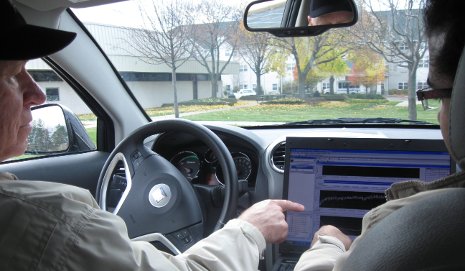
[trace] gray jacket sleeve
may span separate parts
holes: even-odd
[[[303,253],[298,262],[294,270],[296,271],[311,270],[317,270],[321,271],[328,270],[332,270],[336,262],[337,258],[341,255],[346,251],[342,242],[336,238],[331,236],[320,236],[318,241],[310,249]]]
[[[0,206],[4,211],[0,213],[0,223],[7,225],[0,235],[5,246],[0,247],[0,270],[40,270],[55,271],[108,270],[117,271],[184,270],[257,270],[260,256],[266,246],[264,237],[255,226],[238,219],[230,220],[225,227],[199,242],[182,254],[175,256],[161,252],[147,242],[130,240],[125,223],[120,217],[100,209],[90,193],[84,189],[61,184],[36,181],[15,181],[5,180],[0,183]]]
[[[128,236],[125,224],[119,217],[99,210],[89,220],[79,235],[79,245],[75,246],[72,254],[76,258],[69,262],[77,268],[70,266],[70,270],[149,270],[257,270],[260,256],[266,245],[264,238],[257,228],[247,222],[237,219],[230,221],[225,227],[199,242],[182,254],[175,256],[162,252],[153,247],[150,243],[142,241],[131,241]]]

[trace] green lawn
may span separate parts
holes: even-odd
[[[239,103],[234,106],[213,106],[203,105],[183,106],[183,112],[195,112],[219,109],[221,108],[226,109],[205,113],[201,113],[183,117],[191,120],[204,121],[246,121],[269,122],[280,122],[303,121],[311,119],[328,119],[346,117],[359,117],[363,118],[378,117],[408,119],[408,112],[406,107],[399,107],[397,102],[380,99],[349,99],[344,101],[326,101],[313,104],[259,104],[255,102],[251,102],[249,106],[244,107],[244,103]],[[417,120],[426,121],[437,124],[437,116],[439,105],[439,101],[430,101],[429,106],[436,109],[424,111],[421,105],[417,105]],[[164,107],[159,109],[154,108],[149,111],[151,117],[163,115],[162,112],[173,111]],[[87,128],[89,135],[96,145],[96,127],[91,128]]]
[[[96,135],[96,127],[89,127],[91,128],[86,128],[88,134],[95,145],[96,146],[97,146]]]
[[[302,121],[310,119],[319,119],[349,117],[382,117],[408,119],[408,112],[406,107],[396,106],[397,102],[382,100],[354,99],[345,101],[334,101],[322,102],[318,104],[282,105],[271,105],[261,104],[256,106],[223,111],[219,111],[188,116],[186,118],[191,120],[208,121],[220,120],[235,121],[285,122],[296,121]],[[417,119],[433,123],[437,123],[438,102],[432,100],[429,105],[437,109],[424,111],[421,105],[417,105]]]

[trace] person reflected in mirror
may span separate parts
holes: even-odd
[[[347,0],[311,0],[309,13],[308,18],[308,26],[315,26],[330,25],[348,23],[352,22],[354,15],[353,10],[351,6]]]
[[[430,88],[417,92],[418,100],[431,99],[440,99],[441,103],[438,119],[445,144],[451,156],[458,164],[461,169],[465,169],[465,158],[456,156],[464,152],[463,138],[452,139],[452,135],[448,130],[453,129],[463,129],[463,127],[452,127],[451,118],[464,118],[463,115],[451,116],[451,97],[459,61],[465,44],[465,20],[463,20],[463,2],[458,0],[427,0],[426,2],[423,16],[430,60],[429,65],[428,80]],[[447,189],[465,188],[465,171],[460,171],[441,179],[429,182],[411,181],[395,183],[385,192],[387,203],[377,207],[367,213],[363,218],[361,233],[352,243],[349,237],[335,227],[327,225],[320,228],[315,234],[310,249],[303,253],[294,270],[298,271],[307,270],[342,270],[345,262],[357,245],[375,225],[382,222],[384,218],[403,207],[407,205],[430,197]],[[463,110],[457,109],[457,113],[463,114]]]
[[[118,216],[100,209],[89,191],[75,186],[52,182],[19,180],[12,173],[0,173],[0,218],[2,229],[0,236],[2,243],[0,250],[0,270],[48,270],[52,271],[73,270],[79,271],[86,270],[225,270],[257,270],[260,258],[267,244],[283,241],[287,237],[288,226],[284,218],[284,211],[302,211],[304,207],[299,204],[284,200],[266,200],[255,204],[245,211],[236,219],[232,219],[222,228],[199,242],[183,253],[175,256],[162,252],[147,242],[130,240],[125,222]],[[31,131],[31,107],[45,102],[45,95],[25,68],[28,60],[46,56],[62,49],[72,42],[77,34],[59,30],[35,26],[27,24],[22,16],[8,0],[0,0],[0,34],[3,39],[0,45],[0,157],[1,161],[23,154],[26,149],[28,135]]]

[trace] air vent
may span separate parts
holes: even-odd
[[[271,158],[271,163],[273,167],[276,171],[280,173],[284,173],[285,159],[285,141],[279,143],[272,149],[270,160]]]

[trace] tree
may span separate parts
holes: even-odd
[[[147,8],[140,5],[140,11],[145,21],[145,25],[146,29],[139,29],[131,31],[133,40],[129,42],[140,55],[140,59],[145,62],[152,64],[166,64],[171,70],[171,77],[174,102],[174,109],[175,117],[179,118],[176,78],[176,70],[191,58],[193,50],[192,44],[187,37],[189,29],[183,26],[191,24],[191,16],[187,14],[188,6],[180,1],[175,0],[168,3],[160,3],[161,0],[153,0],[152,3],[154,17]]]
[[[302,97],[305,93],[307,76],[311,70],[328,63],[339,60],[349,51],[348,47],[343,45],[348,38],[344,35],[343,31],[334,30],[324,33],[318,36],[312,37],[281,39],[284,48],[286,48],[289,53],[293,55],[296,63],[296,71],[298,83],[298,92]]]
[[[309,73],[321,75],[321,72],[327,72],[328,75],[332,75],[331,72],[335,75],[343,74],[346,70],[345,63],[342,58],[346,55],[350,48],[347,44],[350,44],[349,40],[350,36],[347,35],[347,31],[340,29],[334,29],[314,37],[305,37],[282,39],[276,45],[282,48],[278,52],[288,55],[292,55],[295,60],[295,68],[294,73],[298,83],[298,92],[300,96],[304,96],[307,84]]]
[[[384,62],[381,56],[368,48],[360,48],[349,53],[349,59],[351,59],[352,64],[351,73],[348,77],[348,81],[353,85],[363,85],[369,87],[372,93],[376,91],[376,85],[384,81],[385,75],[385,67]]]
[[[305,82],[309,89],[315,90],[317,84],[321,81],[326,78],[325,74],[320,71],[318,70],[320,69],[314,68],[316,69],[312,69],[308,74]]]
[[[330,94],[334,94],[334,89],[335,76],[339,76],[344,75],[349,71],[346,60],[345,61],[342,57],[338,57],[332,61],[328,62],[322,64],[317,67],[318,72],[316,73],[321,77],[328,77],[329,75],[330,83]],[[340,52],[336,51],[334,53],[338,54]]]
[[[39,120],[33,120],[32,124],[32,128],[31,132],[28,136],[28,146],[27,151],[33,153],[38,152],[49,151],[50,143],[50,138],[49,133],[42,119],[37,119]]]
[[[289,56],[287,51],[279,41],[276,45],[276,42],[274,38],[269,41],[273,44],[270,47],[270,51],[268,55],[268,61],[267,59],[265,70],[275,72],[279,75],[281,85],[280,89],[280,93],[284,95],[284,85],[281,79],[286,76],[286,62]],[[291,90],[291,87],[287,87],[287,90]],[[288,94],[291,91],[287,91]]]
[[[271,53],[271,45],[269,42],[271,38],[271,35],[267,33],[254,33],[250,32],[244,28],[243,24],[241,24],[239,34],[239,41],[238,51],[241,56],[254,73],[256,77],[256,93],[260,95],[264,93],[261,84],[261,76],[267,72],[268,72],[267,65],[270,53]]]
[[[218,82],[225,69],[230,62],[237,46],[237,33],[239,25],[240,10],[232,6],[225,5],[223,2],[217,1],[201,0],[195,7],[191,16],[197,18],[198,24],[191,25],[189,35],[191,41],[194,49],[193,58],[201,64],[206,69],[210,76],[212,88],[212,97],[216,99],[218,91]],[[222,49],[228,54],[225,59],[219,54]]]
[[[57,151],[62,151],[67,149],[69,145],[68,134],[66,127],[66,126],[58,124],[55,128],[50,138],[52,148]]]
[[[422,14],[422,10],[425,4],[424,0],[412,0],[406,1],[406,6],[401,6],[401,1],[391,0],[384,0],[383,2],[388,11],[379,11],[374,8],[380,6],[380,1],[372,2],[372,0],[362,0],[359,22],[353,28],[353,35],[357,37],[361,43],[366,44],[375,52],[383,56],[386,61],[407,68],[408,72],[408,111],[410,120],[416,120],[417,116],[416,107],[416,74],[418,66],[425,54],[426,50],[426,44]]]

